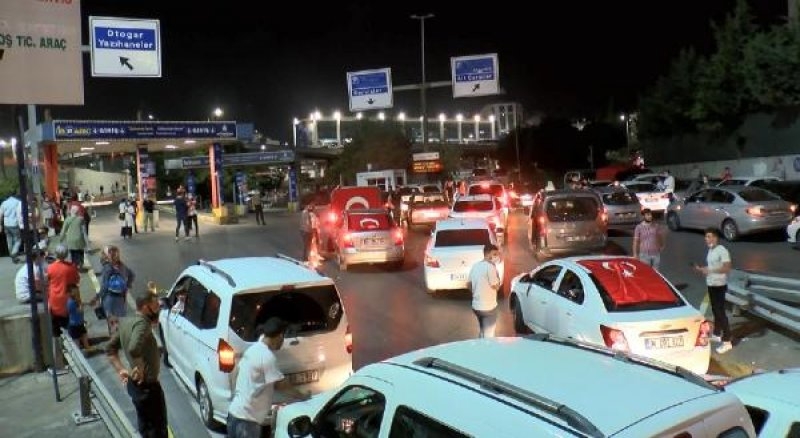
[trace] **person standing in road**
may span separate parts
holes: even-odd
[[[88,242],[88,238],[86,235],[86,230],[83,224],[83,218],[80,214],[80,208],[74,204],[70,206],[69,216],[65,221],[62,228],[60,236],[62,244],[66,245],[70,253],[70,259],[77,269],[83,269],[84,261],[84,255]]]
[[[251,201],[254,210],[257,223],[261,225],[265,225],[265,223],[262,198],[260,190],[255,190],[251,197]]]
[[[497,294],[502,284],[496,266],[500,259],[500,255],[498,247],[492,244],[486,244],[483,249],[484,259],[478,262],[471,268],[468,281],[472,294],[472,309],[478,321],[480,338],[491,338],[495,336],[495,330],[497,319]]]
[[[117,329],[117,325],[120,319],[127,315],[127,303],[126,299],[127,293],[132,287],[135,279],[135,275],[133,271],[126,266],[121,260],[120,251],[118,247],[112,245],[104,248],[101,258],[102,268],[101,274],[99,279],[100,287],[97,293],[96,300],[103,308],[107,317],[107,321],[109,334],[113,334]]]
[[[185,228],[189,234],[193,229],[195,233],[195,238],[199,238],[199,231],[197,211],[197,203],[194,194],[188,194],[187,199],[187,210],[186,223]]]
[[[642,210],[643,217],[643,221],[635,227],[632,248],[632,256],[646,263],[652,267],[658,270],[660,263],[660,255],[664,247],[665,239],[663,227],[657,223],[653,221],[653,214],[651,210],[646,208]]]
[[[308,262],[313,236],[313,225],[314,205],[313,201],[307,204],[301,215],[300,231],[303,247],[303,260]]]
[[[64,245],[58,245],[55,250],[56,261],[48,266],[46,273],[48,281],[48,292],[47,297],[52,326],[52,335],[55,339],[61,336],[62,330],[66,331],[69,325],[68,300],[68,285],[80,283],[80,276],[77,268],[71,263],[66,261],[68,250]],[[55,372],[60,372],[63,368],[63,355],[60,353],[61,349],[57,349],[59,352],[54,359],[54,366]],[[54,343],[58,344],[58,340],[54,339]]]
[[[706,259],[706,266],[694,265],[694,269],[705,276],[708,290],[708,296],[714,319],[713,334],[712,339],[720,343],[715,350],[717,354],[723,354],[732,349],[732,338],[728,319],[725,310],[728,274],[732,268],[730,253],[725,247],[719,244],[719,231],[715,228],[706,228],[705,233],[705,243],[709,247]]]
[[[14,263],[18,263],[18,256],[21,246],[21,230],[23,223],[21,209],[22,205],[19,199],[19,194],[15,193],[7,198],[0,206],[0,220],[3,220],[0,224],[0,232],[5,232],[9,255]]]
[[[187,228],[187,221],[188,205],[184,196],[185,192],[183,188],[179,187],[173,202],[176,218],[175,241],[179,242],[179,231],[183,225],[185,240],[189,240],[189,231]]]
[[[113,335],[107,346],[107,357],[125,386],[137,412],[138,430],[143,437],[168,438],[167,413],[164,393],[159,381],[160,361],[158,344],[151,328],[157,323],[160,310],[158,296],[147,290],[136,293],[135,301],[137,310],[135,316],[121,320],[118,332]],[[123,352],[129,368],[122,363],[119,352]]]
[[[143,202],[144,218],[143,226],[143,230],[146,234],[148,227],[148,223],[151,232],[154,232],[154,215],[155,203],[153,199],[152,195],[148,195]]]
[[[273,352],[279,350],[283,345],[285,333],[288,327],[288,323],[278,317],[271,317],[256,329],[260,338],[245,351],[235,371],[235,386],[233,398],[229,407],[227,423],[227,437],[232,438],[258,438],[262,436],[263,429],[270,416],[274,392],[280,391],[291,399],[305,400],[310,397],[296,389],[293,383],[283,375],[277,366],[277,361]]]

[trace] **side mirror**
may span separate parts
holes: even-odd
[[[309,416],[304,415],[291,420],[287,427],[287,431],[290,438],[300,438],[305,437],[311,435],[313,429],[313,425]]]

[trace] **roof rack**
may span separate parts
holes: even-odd
[[[236,287],[236,283],[232,277],[226,272],[214,265],[210,262],[200,258],[197,262],[197,266],[198,265],[208,268],[212,273],[217,274],[221,276],[226,279],[227,283],[232,287]]]
[[[560,418],[573,428],[592,437],[602,438],[606,436],[588,419],[570,407],[516,386],[487,375],[438,358],[424,357],[413,362],[414,364],[422,367],[434,369],[452,374],[480,385],[480,387],[493,392],[542,409],[552,415]]]
[[[524,336],[524,338],[539,341],[550,342],[605,354],[623,362],[632,362],[641,365],[663,372],[681,377],[686,380],[708,389],[719,391],[720,388],[710,383],[700,376],[683,367],[678,366],[674,366],[645,357],[614,350],[598,345],[579,341],[572,339],[568,339],[553,337],[548,334],[536,334]]]
[[[323,275],[320,269],[317,268],[312,265],[311,264],[289,256],[282,253],[276,253],[275,257],[281,259],[288,261],[302,267],[315,271],[318,275]]]

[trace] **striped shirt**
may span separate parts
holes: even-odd
[[[639,249],[638,254],[648,256],[656,256],[660,254],[661,248],[661,239],[662,239],[660,227],[654,223],[644,221],[637,225],[634,231],[634,240],[638,240]]]

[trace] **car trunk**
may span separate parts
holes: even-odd
[[[454,276],[451,280],[466,281],[469,273],[473,265],[484,258],[482,245],[474,245],[471,246],[434,247],[431,252],[431,256],[438,260],[441,270]]]
[[[687,305],[668,309],[623,312],[613,312],[614,323],[608,327],[622,331],[632,353],[652,357],[657,359],[661,356],[668,356],[678,351],[690,351],[694,348],[703,318],[693,307]]]

